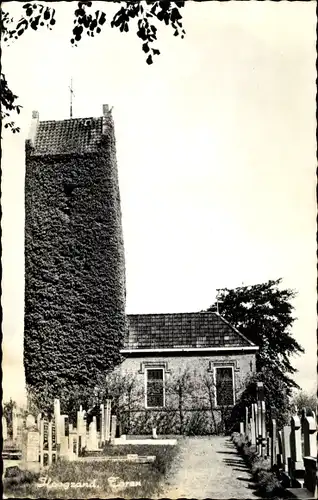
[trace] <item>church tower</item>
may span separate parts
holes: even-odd
[[[27,386],[38,392],[47,389],[50,397],[63,397],[78,391],[89,391],[95,386],[99,376],[120,362],[120,353],[125,331],[125,279],[124,252],[113,118],[107,106],[103,105],[103,116],[96,118],[76,118],[59,121],[39,121],[39,113],[33,112],[29,137],[26,144],[25,209],[25,300],[24,361]]]

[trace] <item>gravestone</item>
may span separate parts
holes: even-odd
[[[261,401],[261,441],[262,457],[267,457],[267,447],[266,424],[266,413],[265,400]]]
[[[277,463],[277,433],[276,420],[272,418],[271,425],[271,467],[273,468]]]
[[[288,466],[290,458],[290,439],[291,427],[289,426],[284,426],[282,432],[282,446],[283,464],[283,468],[285,472],[288,472],[289,467]]]
[[[58,399],[54,399],[54,417],[56,425],[56,444],[59,445],[60,445],[60,424],[59,426],[60,418],[60,400]]]
[[[116,415],[112,415],[111,420],[111,442],[113,442],[116,436],[117,420],[117,419]]]
[[[26,462],[39,462],[40,444],[40,434],[38,430],[36,429],[29,430],[27,429],[23,431],[22,450],[22,460]]]
[[[316,420],[314,416],[305,416],[303,420],[303,424],[304,446],[304,457],[312,457],[317,458],[317,433]]]
[[[2,420],[2,432],[3,440],[7,440],[8,438],[8,434],[7,421],[5,417],[3,415]]]
[[[68,441],[69,439],[68,459],[68,460],[72,461],[76,459],[78,455],[78,437],[77,430],[75,429],[71,429],[69,434]]]
[[[109,442],[111,433],[111,400],[109,399],[106,400],[105,417],[105,441],[108,442]]]
[[[290,448],[290,454],[294,468],[299,469],[303,469],[303,457],[301,445],[301,428],[300,419],[297,414],[291,418]]]
[[[13,441],[17,440],[18,434],[18,421],[17,414],[15,409],[13,409],[12,412],[12,437]]]
[[[42,416],[40,412],[37,416],[36,423],[37,421],[37,427],[40,432],[40,430],[41,420]]]
[[[32,428],[36,427],[36,422],[35,418],[32,414],[28,414],[26,418],[26,423],[25,425],[26,429],[34,429]]]
[[[105,443],[105,413],[104,404],[101,404],[100,407],[100,441],[102,447]]]
[[[96,415],[95,417],[94,415],[93,420],[89,425],[89,433],[87,443],[87,450],[91,451],[98,450],[97,432],[96,425]]]
[[[78,440],[79,454],[86,446],[86,440],[87,440],[86,436],[87,432],[86,427],[86,412],[82,410],[82,406],[80,406],[80,410],[77,413],[77,428]]]

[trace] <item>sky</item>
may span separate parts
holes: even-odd
[[[40,120],[69,119],[69,84],[73,77],[74,94],[73,117],[101,116],[103,104],[113,105],[126,261],[127,313],[170,312],[188,312],[202,310],[213,303],[218,288],[251,285],[283,277],[283,286],[296,289],[294,335],[306,350],[305,354],[292,360],[299,372],[294,379],[308,392],[316,387],[316,197],[315,38],[315,2],[188,2],[182,12],[186,38],[174,37],[171,28],[164,26],[158,29],[158,47],[161,53],[150,67],[146,64],[140,41],[133,32],[121,34],[108,26],[94,39],[86,37],[74,48],[70,43],[74,2],[56,5],[56,25],[52,31],[27,32],[9,47],[3,47],[3,67],[10,85],[24,107],[16,122],[21,128],[20,134],[3,133],[2,188],[2,232],[3,382],[4,398],[24,399],[23,354],[24,234],[24,142],[27,136],[33,110],[39,110]],[[12,2],[4,7],[19,19],[21,3]],[[105,2],[94,2],[94,8],[105,7]],[[106,5],[107,12],[117,6]]]

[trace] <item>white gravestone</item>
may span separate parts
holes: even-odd
[[[112,415],[111,420],[111,442],[113,442],[116,436],[117,419],[116,415]]]
[[[282,445],[283,465],[284,471],[287,472],[288,470],[288,461],[291,455],[290,454],[290,439],[291,427],[289,426],[284,426],[282,432]]]
[[[96,418],[94,415],[93,420],[89,425],[89,433],[87,443],[87,450],[93,451],[94,450],[98,450],[97,432],[96,427]]]
[[[27,430],[23,431],[22,452],[22,460],[26,462],[39,462],[40,444],[40,432],[36,429],[32,430]]]
[[[106,400],[105,417],[105,441],[108,442],[109,442],[110,438],[111,426],[111,400],[109,399]]]
[[[31,429],[35,427],[36,427],[36,422],[35,418],[32,414],[28,414],[26,418],[26,425],[25,423],[26,429]]]
[[[56,444],[59,445],[60,443],[60,424],[59,426],[60,418],[60,400],[58,399],[54,399],[54,417],[56,425]]]
[[[316,420],[314,416],[306,416],[303,421],[304,441],[304,457],[312,457],[317,458],[317,433]]]
[[[7,422],[6,418],[3,415],[2,420],[2,430],[3,440],[7,440],[8,439],[8,435]]]

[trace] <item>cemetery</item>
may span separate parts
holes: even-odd
[[[277,481],[286,491],[286,496],[290,498],[317,498],[317,426],[316,417],[313,411],[303,408],[299,418],[297,408],[291,417],[290,424],[277,429],[275,409],[271,408],[272,415],[269,423],[266,417],[266,410],[263,391],[263,384],[259,381],[257,403],[253,403],[250,407],[246,407],[245,421],[240,422],[240,439],[234,439],[235,444],[240,443],[239,447],[251,459],[262,459],[262,466],[264,470],[272,472]]]
[[[91,411],[84,411],[81,405],[77,412],[76,425],[70,423],[69,416],[62,413],[59,399],[55,399],[51,414],[40,413],[36,416],[20,412],[14,407],[12,411],[12,416],[9,426],[6,417],[2,417],[4,473],[5,482],[11,484],[15,476],[27,477],[25,488],[31,482],[31,491],[40,497],[44,495],[44,487],[48,496],[56,497],[57,491],[69,492],[74,490],[74,498],[81,491],[84,498],[93,494],[100,495],[100,487],[109,497],[116,496],[108,493],[129,490],[141,496],[149,495],[157,485],[162,475],[162,463],[164,455],[174,457],[177,439],[159,439],[154,428],[152,439],[130,439],[129,436],[121,435],[116,414],[112,414],[112,402],[109,398],[99,407],[99,411],[93,415]],[[14,490],[18,496],[26,495],[30,490]],[[97,477],[92,478],[92,470]],[[34,480],[28,481],[32,474]]]

